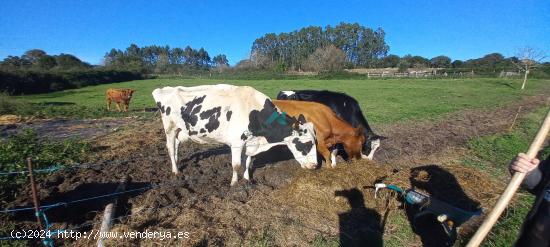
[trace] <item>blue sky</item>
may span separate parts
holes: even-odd
[[[204,47],[212,57],[218,53],[226,54],[232,65],[247,57],[254,39],[270,32],[287,32],[311,25],[318,26],[335,25],[341,22],[357,22],[367,27],[384,29],[391,54],[403,55],[407,54],[420,55],[429,58],[443,54],[455,59],[476,58],[491,52],[499,52],[506,56],[514,55],[516,49],[527,45],[537,47],[550,55],[550,0],[511,0],[489,1],[455,0],[425,1],[421,0],[395,1],[172,1],[99,1],[69,0],[63,1],[13,0],[2,0],[0,11],[0,60],[9,55],[19,55],[30,48],[41,48],[49,54],[70,53],[92,64],[98,64],[105,53],[112,48],[124,49],[132,43],[142,46],[155,44],[182,47],[189,45],[195,48]]]

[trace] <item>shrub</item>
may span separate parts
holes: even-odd
[[[0,91],[13,95],[28,94],[44,93],[93,85],[134,80],[144,79],[143,75],[138,72],[110,70],[88,70],[66,71],[47,71],[49,72],[28,70],[0,71]]]

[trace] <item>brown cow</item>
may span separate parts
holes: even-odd
[[[124,109],[122,110],[127,111],[129,106],[129,103],[135,90],[131,89],[118,89],[109,88],[106,92],[107,109],[110,111],[110,107],[113,100],[116,104],[117,109],[119,112],[121,111],[120,104],[123,104]]]
[[[360,159],[362,146],[365,140],[362,128],[354,128],[346,122],[342,120],[328,107],[322,104],[313,102],[286,100],[272,100],[277,107],[291,116],[298,118],[300,114],[304,116],[307,122],[313,122],[317,138],[317,150],[323,157],[327,163],[331,161],[331,167],[336,167],[336,156],[337,150],[335,149],[331,152],[328,148],[332,148],[337,144],[342,144],[346,152],[350,158],[355,158]]]

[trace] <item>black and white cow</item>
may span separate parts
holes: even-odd
[[[323,90],[324,91],[310,90],[294,90],[292,91],[280,91],[277,96],[277,100],[289,100],[310,101],[323,104],[329,107],[342,119],[356,128],[362,127],[364,129],[365,141],[363,148],[362,158],[373,160],[374,152],[379,148],[381,139],[382,140],[386,138],[378,135],[373,132],[364,116],[358,103],[354,98],[343,93],[329,91]]]
[[[233,173],[231,181],[232,186],[238,181],[237,171],[241,164],[241,155],[244,150],[247,157],[246,162],[246,168],[243,177],[248,180],[251,157],[267,150],[276,145],[286,145],[303,168],[313,169],[317,166],[316,143],[313,125],[304,121],[299,122],[278,110],[267,96],[251,87],[222,84],[191,87],[167,87],[155,89],[152,94],[160,110],[167,141],[167,146],[172,165],[172,171],[177,174],[177,157],[179,144],[188,140],[203,144],[208,143],[222,143],[231,147]]]

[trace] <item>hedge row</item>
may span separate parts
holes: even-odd
[[[138,72],[111,70],[85,70],[83,71],[46,72],[34,71],[0,71],[0,91],[12,95],[31,94],[44,93],[69,89],[80,88],[86,86],[110,83],[134,80],[144,79],[144,76]]]

